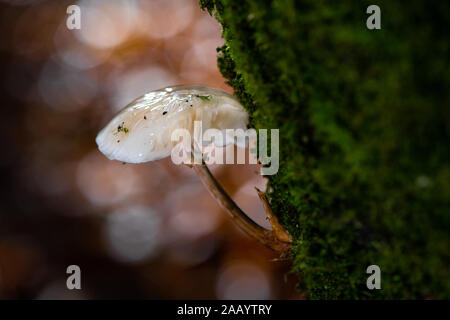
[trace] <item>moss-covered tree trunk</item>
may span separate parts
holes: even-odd
[[[450,153],[449,44],[448,37],[450,11],[448,1],[376,1],[381,10],[381,30],[368,30],[366,25],[368,1],[286,0],[271,1],[251,0],[201,0],[201,6],[214,15],[223,26],[224,47],[220,48],[219,68],[251,115],[251,125],[256,128],[280,128],[280,168],[278,174],[269,177],[268,193],[273,209],[294,237],[292,254],[293,268],[300,276],[299,287],[312,298],[450,298],[450,201]],[[380,266],[382,290],[368,290],[366,286],[366,268],[373,264]]]

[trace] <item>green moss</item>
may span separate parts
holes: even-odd
[[[211,100],[211,96],[208,95],[204,96],[196,94],[194,94],[194,96],[204,101],[209,101]],[[188,100],[185,101],[188,102]]]
[[[226,41],[218,60],[220,70],[250,114],[253,128],[280,128],[280,171],[269,178],[269,196],[274,210],[294,237],[292,256],[294,271],[300,275],[299,288],[306,291],[310,298],[450,298],[450,206],[449,89],[448,56],[449,4],[443,1],[431,4],[421,1],[378,1],[382,14],[382,29],[370,31],[366,27],[368,1],[294,0],[265,1],[210,0],[199,2],[223,24],[223,36]],[[382,275],[382,289],[370,291],[366,287],[366,267],[372,264],[380,265]]]
[[[124,122],[122,122],[117,128],[117,133],[124,132],[124,133],[128,133],[129,131],[129,129],[124,126]]]

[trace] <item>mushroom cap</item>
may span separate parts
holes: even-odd
[[[95,138],[100,151],[110,159],[131,163],[139,163],[156,160],[169,156],[173,147],[178,143],[171,141],[172,133],[177,129],[187,129],[193,139],[194,136],[194,121],[202,121],[202,131],[214,128],[222,131],[226,129],[246,129],[248,124],[248,114],[235,97],[225,91],[199,86],[175,86],[161,89],[147,93],[133,101],[117,114]],[[227,139],[225,144],[231,141]]]

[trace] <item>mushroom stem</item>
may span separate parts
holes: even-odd
[[[290,238],[287,233],[281,226],[277,220],[277,227],[272,231],[264,228],[257,224],[242,211],[221,186],[213,176],[206,165],[205,163],[193,165],[193,168],[196,172],[209,192],[223,209],[228,213],[240,229],[266,246],[278,252],[285,253],[290,250]],[[265,199],[266,203],[263,202],[265,210],[267,213],[269,208],[271,214],[269,218],[272,223],[275,216],[268,206],[267,199],[260,196],[261,200]],[[282,234],[282,238],[278,236]],[[283,230],[283,234],[280,230]]]

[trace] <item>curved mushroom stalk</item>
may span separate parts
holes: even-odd
[[[277,218],[273,213],[266,197],[264,193],[257,189],[256,189],[261,200],[272,227],[274,230],[269,230],[262,227],[256,223],[244,213],[230,197],[213,176],[204,162],[203,164],[192,166],[209,192],[218,203],[231,217],[236,224],[240,229],[266,246],[280,253],[287,253],[290,249],[292,240],[289,234],[279,222]]]

